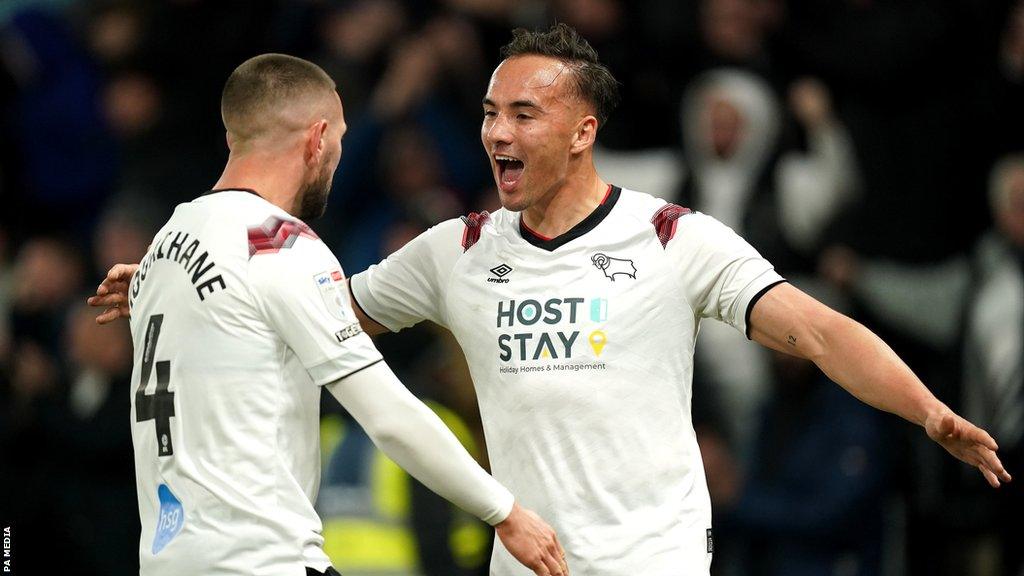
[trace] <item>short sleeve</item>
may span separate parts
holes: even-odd
[[[301,238],[290,248],[273,253],[263,253],[252,256],[249,263],[249,276],[253,297],[267,322],[293,351],[316,384],[323,385],[346,377],[381,360],[381,355],[367,335],[363,332],[352,308],[342,269],[337,260],[320,240]]]
[[[412,240],[402,248],[379,263],[352,277],[350,283],[355,302],[368,316],[393,332],[412,326],[424,320],[430,320],[442,326],[448,326],[445,300],[446,286],[456,263],[463,253],[461,238],[466,225],[461,220],[453,219],[433,227]]]
[[[733,230],[711,217],[700,213],[693,213],[682,217],[678,223],[678,233],[666,247],[673,262],[677,264],[685,296],[700,317],[719,319],[732,326],[749,337],[748,328],[750,310],[759,298],[772,287],[784,281],[771,264]]]

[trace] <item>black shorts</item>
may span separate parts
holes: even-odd
[[[332,567],[328,567],[326,571],[322,572],[316,570],[312,568],[306,567],[306,576],[342,576]]]

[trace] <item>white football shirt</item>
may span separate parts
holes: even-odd
[[[782,281],[771,265],[730,229],[715,220],[645,194],[612,187],[604,203],[576,227],[556,239],[542,240],[521,229],[520,214],[504,210],[445,222],[425,232],[383,262],[350,279],[355,301],[368,315],[394,332],[428,318],[452,331],[465,352],[478,395],[493,475],[516,495],[521,504],[538,512],[553,525],[566,549],[571,571],[589,576],[685,576],[708,574],[712,554],[710,501],[691,418],[691,389],[694,342],[702,318],[715,318],[745,332],[750,307],[770,287]],[[496,541],[491,570],[497,576],[530,574]]]
[[[320,387],[382,360],[378,352],[360,328],[352,310],[339,263],[308,226],[250,191],[219,191],[178,206],[154,240],[130,286],[132,336],[135,348],[131,418],[142,529],[140,548],[141,573],[146,576],[215,575],[305,575],[306,566],[323,571],[330,563],[322,550],[321,523],[313,507],[320,477],[319,430]]]

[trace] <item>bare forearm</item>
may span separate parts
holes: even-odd
[[[927,389],[921,381],[887,344],[864,326],[840,314],[833,312],[823,322],[825,335],[821,339],[821,346],[816,355],[810,358],[827,376],[862,401],[874,407],[898,415],[911,422],[923,426],[930,412],[947,410],[945,406]]]
[[[862,401],[876,408],[896,414],[916,424],[923,425],[929,413],[946,409],[889,346],[864,326],[818,302],[790,285],[780,285],[767,293],[755,308],[751,318],[751,336],[755,341],[779,351],[811,360],[831,379]]]
[[[995,454],[997,444],[988,433],[960,417],[939,401],[885,343],[865,327],[834,311],[789,284],[780,284],[767,292],[756,304],[751,315],[749,328],[752,339],[768,347],[812,360],[832,379],[860,400],[872,406],[898,415],[923,427],[929,436],[954,456],[979,469],[991,486],[996,487],[1012,479]]]

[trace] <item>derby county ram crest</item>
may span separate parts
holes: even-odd
[[[592,263],[599,269],[603,271],[604,275],[612,281],[615,281],[615,275],[624,275],[635,280],[637,270],[632,260],[628,259],[613,258],[601,253],[597,253],[592,256]]]

